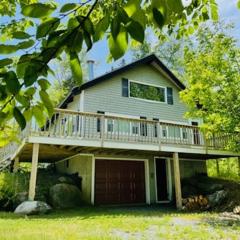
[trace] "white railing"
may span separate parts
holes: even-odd
[[[213,149],[220,149],[224,150],[230,141],[235,137],[231,134],[217,134],[207,137],[202,133],[198,127],[194,126],[169,123],[150,120],[139,119],[102,115],[104,114],[87,113],[61,109],[55,109],[55,112],[52,117],[43,128],[40,128],[34,120],[28,123],[26,129],[21,134],[20,139],[32,136],[40,136],[52,138],[98,140],[103,142],[106,141],[114,142],[135,143],[166,145],[193,146],[198,146]],[[0,159],[5,159],[15,152],[18,144],[11,144],[0,150]],[[78,145],[82,145],[80,141]]]
[[[197,126],[183,125],[156,121],[123,117],[111,116],[100,114],[80,112],[62,109],[56,109],[53,116],[43,128],[39,128],[37,124],[34,121],[30,124],[30,128],[27,132],[32,136],[40,136],[76,139],[90,139],[94,140],[98,139],[102,141],[125,142],[132,142],[150,144],[168,144],[181,145],[202,146],[210,148],[224,149],[230,141],[235,137],[231,134],[225,134],[219,133],[206,137]]]

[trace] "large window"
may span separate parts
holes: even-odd
[[[143,99],[154,101],[163,102],[165,102],[165,88],[161,87],[153,86],[130,81],[130,97],[138,98]]]

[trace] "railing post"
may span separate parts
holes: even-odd
[[[159,121],[157,124],[158,129],[157,133],[158,137],[158,140],[159,150],[161,150],[161,124]]]
[[[100,134],[101,138],[101,147],[103,147],[104,140],[105,130],[105,117],[103,114],[101,117],[101,136]]]

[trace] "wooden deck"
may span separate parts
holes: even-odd
[[[54,159],[66,157],[75,153],[84,152],[92,153],[102,151],[121,152],[125,152],[141,151],[167,154],[177,152],[185,156],[193,157],[197,155],[202,158],[210,158],[234,156],[240,155],[226,150],[229,143],[237,137],[236,135],[226,134],[215,134],[207,137],[197,126],[184,125],[155,121],[130,118],[110,116],[99,114],[78,112],[74,111],[60,109],[56,109],[54,115],[43,128],[39,128],[35,121],[30,122],[26,128],[21,134],[19,144],[13,143],[0,150],[0,160],[11,159],[15,158],[21,152],[23,156],[21,157],[23,161],[31,160],[32,143],[38,143],[42,145],[41,149],[44,154],[40,155],[40,159]]]

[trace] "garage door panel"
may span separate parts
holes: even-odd
[[[95,203],[100,204],[110,204],[133,203],[145,203],[145,182],[144,161],[132,161],[110,160],[96,160],[95,171]]]

